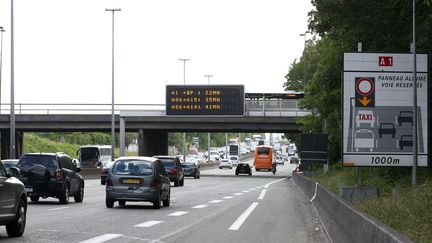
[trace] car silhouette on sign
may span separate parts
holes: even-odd
[[[375,141],[374,134],[371,130],[367,129],[360,129],[356,131],[354,135],[354,146],[356,151],[358,152],[360,148],[361,149],[368,149],[371,153],[375,147]]]
[[[395,138],[396,130],[393,123],[381,123],[379,128],[378,130],[379,136],[381,139],[383,134],[388,134],[392,135],[392,138]]]
[[[400,150],[403,150],[405,146],[406,147],[412,147],[413,145],[413,136],[411,135],[401,135],[399,142],[399,146]]]
[[[369,110],[360,110],[357,112],[356,121],[356,126],[359,127],[360,127],[360,124],[364,123],[369,124],[371,128],[373,128],[375,123],[375,117],[373,113],[373,111]]]
[[[401,126],[403,122],[404,123],[411,123],[411,126],[413,126],[413,112],[411,111],[400,111],[398,117],[397,116],[398,125]]]

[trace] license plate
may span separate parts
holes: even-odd
[[[138,179],[124,179],[121,181],[125,184],[139,184],[140,182],[140,180]]]
[[[33,192],[33,188],[26,188],[26,191],[29,193]]]

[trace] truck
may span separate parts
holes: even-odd
[[[111,145],[84,145],[86,146],[81,146],[77,153],[79,157],[80,166],[84,168],[89,167],[102,167],[107,163],[111,161],[111,154],[112,152]]]
[[[240,156],[239,145],[237,144],[232,144],[234,145],[229,145],[229,155],[233,155]]]

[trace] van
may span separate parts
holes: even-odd
[[[254,166],[256,171],[265,170],[270,171],[272,170],[273,158],[273,148],[270,146],[265,145],[261,145],[256,147],[255,152]]]

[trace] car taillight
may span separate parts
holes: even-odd
[[[111,179],[107,179],[106,184],[107,187],[112,187],[113,185],[113,183]]]
[[[57,169],[56,172],[56,180],[60,181],[63,180],[63,171],[61,169]]]
[[[108,170],[101,170],[101,174],[108,174]]]
[[[170,173],[175,174],[177,173],[177,169],[176,168],[172,168],[170,171]]]
[[[150,187],[156,187],[157,186],[157,182],[158,181],[155,180],[151,181],[151,182],[149,186]]]

